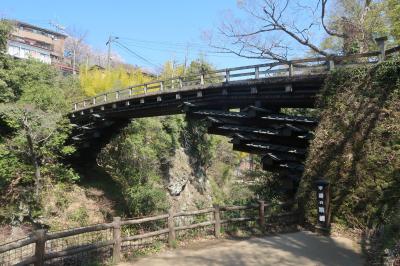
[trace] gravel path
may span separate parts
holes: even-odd
[[[360,247],[351,240],[340,237],[326,237],[317,235],[308,231],[302,232],[283,234],[274,236],[256,237],[244,240],[207,240],[194,243],[185,248],[165,251],[155,255],[136,259],[132,261],[119,264],[119,266],[141,265],[142,266],[173,266],[188,265],[192,266],[203,265],[225,265],[229,266],[242,265],[299,265],[303,266],[310,265],[350,265],[355,266],[365,264],[360,254]]]

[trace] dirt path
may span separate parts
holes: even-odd
[[[360,254],[358,245],[349,239],[337,237],[328,237],[320,236],[310,232],[299,232],[259,238],[252,238],[245,240],[208,240],[195,243],[189,247],[182,249],[170,250],[148,257],[141,258],[128,262],[119,264],[119,266],[139,265],[144,266],[173,266],[188,265],[192,266],[203,265],[291,265],[299,265],[303,266],[310,265],[353,265],[351,266],[363,265],[364,261]]]

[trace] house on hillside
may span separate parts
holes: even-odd
[[[46,64],[52,64],[64,72],[72,72],[71,68],[64,60],[64,45],[67,35],[63,34],[20,21],[12,20],[11,23],[13,24],[14,28],[10,35],[8,42],[8,47],[7,51],[10,55],[20,59],[35,58]]]

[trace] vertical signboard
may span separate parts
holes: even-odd
[[[324,180],[319,180],[315,182],[316,186],[317,200],[317,211],[318,215],[317,219],[317,223],[320,228],[329,229],[330,225],[330,212],[329,199],[330,195],[329,191],[330,187],[328,182]]]

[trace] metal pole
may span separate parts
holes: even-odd
[[[111,36],[109,36],[109,38],[106,44],[108,45],[108,50],[107,63],[107,67],[108,71],[110,69],[110,65],[111,51]]]

